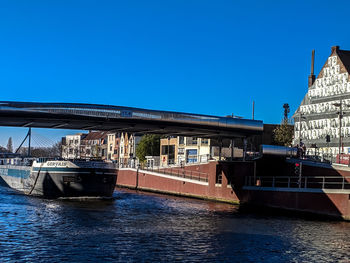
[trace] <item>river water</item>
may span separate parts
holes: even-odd
[[[124,190],[115,190],[115,199],[106,201],[78,201],[48,200],[21,195],[7,188],[0,186],[0,262],[177,262],[350,262],[350,222],[328,221],[239,211],[237,207],[233,205]]]

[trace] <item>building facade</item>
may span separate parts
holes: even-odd
[[[136,149],[141,139],[141,136],[139,136],[132,134],[125,133],[121,133],[120,135],[119,154],[119,165],[122,167],[132,167],[136,166]]]
[[[68,159],[99,159],[119,163],[121,167],[136,166],[136,148],[142,136],[135,136],[134,134],[122,133],[121,134],[108,132],[91,131],[87,134],[80,133],[73,135],[68,135],[62,139],[62,157]]]
[[[217,142],[213,140],[206,138],[188,137],[178,136],[176,137],[170,137],[161,139],[160,144],[160,166],[175,165],[180,165],[200,163],[205,163],[211,160],[219,160],[219,146]],[[221,152],[223,158],[227,157],[231,157],[231,152],[230,147],[222,147]],[[234,151],[234,156],[238,157],[237,156],[243,154],[239,150],[235,148]]]
[[[66,159],[90,159],[94,158],[106,160],[107,156],[107,132],[89,132],[88,134],[80,133],[73,135],[67,135],[62,141],[62,157]]]
[[[295,125],[294,128],[294,145],[304,143],[307,148],[307,154],[314,155],[330,155],[334,156],[340,153],[350,153],[350,83],[349,79],[350,61],[350,51],[340,50],[338,45],[331,48],[331,53],[316,79],[313,73],[313,58],[312,61],[311,74],[309,77],[309,84],[308,91],[299,107],[293,116]]]
[[[78,159],[82,158],[81,153],[81,145],[82,141],[86,136],[87,134],[82,133],[78,133],[74,135],[68,135],[64,138],[66,139],[62,139],[62,157],[66,159]]]
[[[115,133],[108,133],[107,138],[107,160],[108,160],[115,162],[119,162],[120,140],[119,134]]]
[[[107,132],[91,131],[93,132],[90,132],[82,139],[81,144],[81,157],[85,159],[99,159],[106,160],[107,158]]]

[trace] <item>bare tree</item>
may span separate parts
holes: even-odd
[[[54,157],[62,157],[62,141],[59,141],[55,143],[51,148],[51,156]]]
[[[0,147],[0,153],[6,153],[7,151],[7,149],[5,147],[1,146]]]

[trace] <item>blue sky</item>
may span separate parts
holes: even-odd
[[[255,118],[268,123],[279,123],[282,118],[284,102],[289,104],[293,113],[307,91],[307,78],[310,71],[311,50],[316,49],[315,70],[317,74],[329,55],[331,46],[339,45],[341,49],[350,49],[349,19],[350,1],[228,1],[182,0],[114,1],[63,1],[31,1],[1,0],[0,5],[0,100],[8,101],[63,102],[77,102],[106,104],[224,116],[231,113],[251,119],[253,99],[255,103]],[[16,128],[0,128],[0,145],[6,145],[9,136],[13,137],[16,144],[27,131]],[[72,132],[59,130],[52,131],[38,130],[42,135],[56,142],[60,136]]]

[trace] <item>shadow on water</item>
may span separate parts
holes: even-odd
[[[322,214],[315,214],[314,212],[300,211],[290,210],[278,208],[266,207],[250,205],[241,205],[239,208],[239,213],[243,215],[252,215],[260,217],[269,217],[274,218],[283,217],[296,220],[318,221],[321,222],[344,222],[345,224],[349,224],[350,228],[350,221],[345,221],[340,217],[331,216]]]

